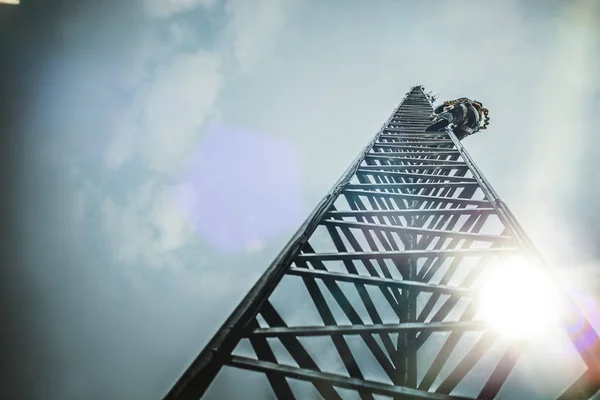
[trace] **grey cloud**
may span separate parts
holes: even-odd
[[[168,18],[181,13],[191,11],[200,6],[208,8],[215,4],[218,0],[141,0],[147,13],[152,17],[157,18]]]
[[[225,4],[225,12],[228,17],[228,23],[226,27],[226,32],[231,42],[232,52],[240,67],[242,73],[247,72],[262,58],[269,54],[274,42],[286,26],[286,22],[293,10],[296,0],[260,0],[252,2],[241,0],[227,0]]]
[[[115,158],[125,160],[122,154],[129,152],[138,153],[151,169],[167,173],[171,173],[181,166],[179,160],[197,141],[197,132],[202,126],[207,116],[211,112],[219,92],[221,77],[218,58],[211,54],[201,52],[194,54],[181,54],[172,58],[166,63],[155,70],[149,82],[141,87],[136,96],[136,102],[127,118],[114,134],[115,143],[111,151],[117,154],[109,155],[109,159],[114,163]],[[127,146],[124,150],[121,146]]]

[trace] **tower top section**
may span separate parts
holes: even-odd
[[[459,140],[460,140],[481,130],[485,130],[489,124],[489,113],[487,108],[485,108],[481,102],[462,97],[455,100],[445,101],[439,106],[435,108],[431,116],[435,122],[427,128],[426,131],[440,131],[448,127],[452,129]]]
[[[489,124],[489,110],[479,101],[463,97],[456,99],[444,101],[442,104],[436,107],[430,117],[434,120],[432,124],[425,131],[438,131],[450,128],[461,141],[465,137],[486,129]],[[423,97],[432,107],[438,97],[430,92],[426,92],[424,85],[414,85],[406,94],[407,99],[414,96]]]

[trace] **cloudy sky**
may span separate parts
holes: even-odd
[[[600,3],[594,0],[317,1],[313,0],[134,0],[126,2],[32,2],[0,8],[3,53],[16,55],[9,61],[3,115],[8,139],[2,163],[8,178],[6,218],[11,229],[5,247],[5,313],[11,322],[6,342],[15,354],[11,375],[20,388],[19,399],[149,399],[163,396],[331,185],[386,119],[412,85],[422,84],[443,99],[467,96],[481,101],[490,109],[491,125],[487,131],[464,141],[469,151],[547,258],[568,271],[568,283],[587,291],[594,280],[600,239],[599,181],[600,33]],[[14,384],[2,387],[14,397]]]

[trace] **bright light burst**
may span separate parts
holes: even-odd
[[[542,333],[547,329],[558,325],[563,311],[562,297],[557,287],[552,283],[549,274],[519,258],[511,258],[491,267],[480,289],[479,296],[480,315],[493,328],[508,338],[532,338]]]

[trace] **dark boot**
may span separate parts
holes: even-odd
[[[442,130],[449,125],[450,122],[448,120],[444,119],[440,119],[425,129],[425,131],[438,131]]]
[[[438,131],[442,130],[446,127],[452,122],[454,117],[451,113],[445,112],[439,115],[438,115],[435,122],[427,128],[426,127],[425,131]]]
[[[471,134],[461,129],[457,129],[455,130],[454,131],[455,135],[459,141],[461,141],[465,138]]]

